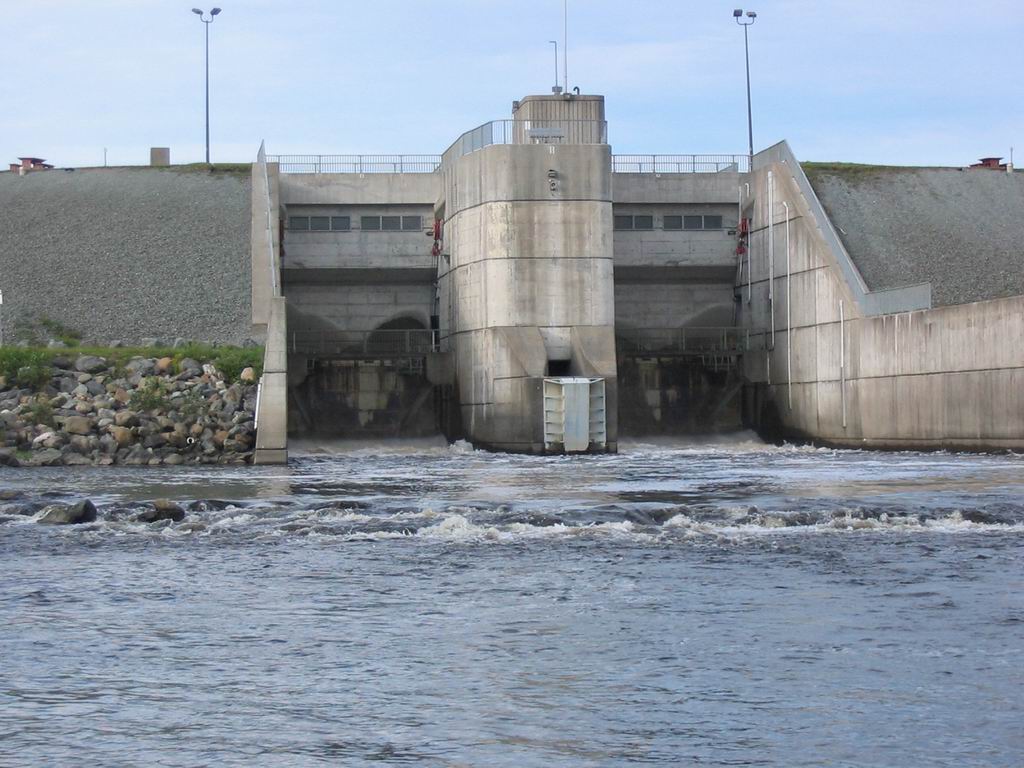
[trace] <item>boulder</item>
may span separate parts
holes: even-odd
[[[122,410],[115,413],[114,418],[115,424],[120,427],[128,427],[137,426],[139,422],[138,414],[133,411],[127,410]]]
[[[139,513],[135,519],[139,522],[151,523],[162,520],[171,520],[177,523],[185,518],[185,511],[177,504],[167,499],[159,499],[151,502],[152,509],[145,510]]]
[[[77,371],[88,373],[96,373],[106,369],[109,366],[106,360],[96,356],[86,355],[82,355],[75,360],[74,366]]]
[[[164,464],[174,466],[180,465],[184,463],[184,458],[181,454],[175,453],[167,455],[164,459]]]
[[[141,358],[136,357],[131,359],[124,367],[133,374],[148,375],[153,373],[155,369],[155,363],[153,359]]]
[[[62,455],[61,451],[55,448],[47,448],[43,450],[34,452],[31,459],[31,463],[38,466],[56,466],[61,464]]]
[[[62,463],[66,466],[79,466],[92,465],[92,461],[91,457],[83,455],[79,453],[71,452],[63,454]]]
[[[156,371],[159,373],[166,373],[170,371],[174,360],[170,357],[164,357],[157,360],[155,364]]]
[[[83,435],[89,434],[92,430],[95,422],[90,418],[83,416],[70,416],[65,419],[64,426],[64,430],[70,434]]]
[[[38,524],[55,525],[62,525],[88,523],[97,520],[97,510],[91,501],[87,499],[70,506],[64,505],[51,505],[45,508],[42,515],[38,520]]]
[[[254,369],[251,367],[245,367],[241,372],[239,376],[240,380],[244,382],[249,383],[255,382],[257,378]]]
[[[132,443],[132,433],[130,428],[116,425],[109,427],[109,433],[116,443],[118,447],[126,447]]]
[[[16,467],[20,467],[20,462],[14,454],[14,450],[12,449],[0,448],[0,466]]]
[[[202,371],[202,365],[197,361],[191,358],[183,358],[180,362],[179,366],[182,371],[192,371],[198,373]]]

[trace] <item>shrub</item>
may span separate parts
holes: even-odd
[[[52,427],[54,426],[53,415],[53,409],[45,398],[37,396],[28,407],[27,413],[33,424],[41,424]]]
[[[129,402],[129,407],[138,411],[147,411],[169,408],[169,392],[166,384],[158,377],[146,377],[132,393]]]
[[[0,375],[4,376],[8,382],[24,387],[39,387],[47,383],[52,375],[52,355],[43,350],[27,348],[2,347],[0,351]]]

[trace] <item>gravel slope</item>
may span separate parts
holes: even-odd
[[[1024,294],[1024,174],[950,168],[898,168],[863,166],[808,166],[804,168],[817,194],[870,288],[880,289],[931,281],[934,305],[939,306]]]
[[[39,172],[24,177],[0,172],[0,282],[5,343],[28,331],[44,316],[84,334],[87,341],[98,343],[120,340],[128,344],[149,337],[241,344],[249,337],[250,315],[249,236],[250,219],[250,182],[247,175],[216,172],[121,168]]]

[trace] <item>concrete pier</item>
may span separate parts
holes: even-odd
[[[467,438],[477,444],[500,450],[546,452],[543,384],[545,377],[581,377],[603,379],[606,420],[601,441],[587,440],[587,450],[614,451],[616,446],[616,376],[610,149],[604,139],[603,98],[531,97],[518,104],[511,126],[514,143],[488,146],[466,153],[460,141],[442,158],[443,195],[440,201],[446,248],[439,264],[440,330],[452,353],[461,419]]]

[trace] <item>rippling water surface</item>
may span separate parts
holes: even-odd
[[[380,765],[481,766],[760,765],[781,766],[1021,766],[1024,754],[1024,457],[778,449],[741,439],[717,444],[627,443],[618,456],[553,458],[495,455],[439,444],[307,446],[287,468],[0,469],[0,762],[12,766]],[[99,522],[55,528],[34,523],[42,504],[87,498],[97,503]],[[182,522],[133,523],[144,501],[172,497],[189,510]]]

